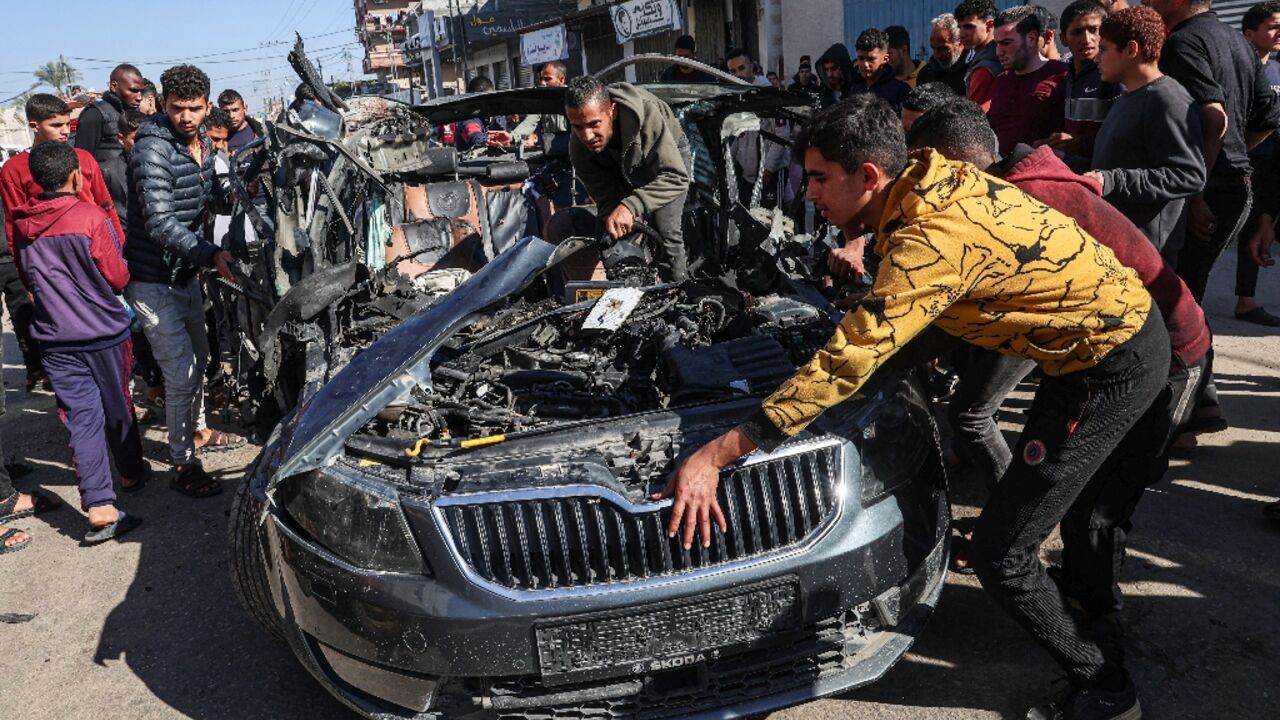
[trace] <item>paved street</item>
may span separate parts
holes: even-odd
[[[169,490],[162,474],[138,497],[125,496],[123,507],[146,518],[145,526],[122,542],[84,550],[77,545],[86,523],[78,510],[64,431],[59,425],[52,396],[23,394],[16,346],[6,331],[5,371],[9,411],[2,422],[5,451],[37,469],[18,485],[41,484],[72,504],[44,519],[17,522],[35,537],[32,548],[0,558],[0,613],[36,614],[30,622],[0,625],[0,717],[27,720],[145,718],[324,720],[350,717],[315,684],[284,647],[261,634],[237,605],[227,576],[223,545],[231,491],[252,450],[206,458],[206,466],[228,485],[215,500],[190,500]],[[1229,317],[1235,249],[1229,249],[1213,278],[1208,315],[1218,334],[1218,380],[1231,430],[1202,439],[1194,464],[1179,459],[1164,482],[1147,495],[1137,514],[1126,575],[1129,655],[1149,718],[1274,718],[1280,684],[1280,526],[1267,524],[1260,511],[1264,503],[1280,498],[1280,335],[1242,324]],[[991,603],[972,578],[952,576],[927,631],[904,661],[873,687],[777,714],[775,718],[1011,718],[1054,689],[1055,668],[1044,653]],[[1262,274],[1262,302],[1280,312],[1279,267]],[[150,458],[163,458],[163,436],[151,430],[145,445]],[[973,502],[973,488],[959,484],[957,500]],[[1026,407],[1025,398],[1014,398],[1011,415]],[[972,515],[975,507],[961,503],[956,511]]]

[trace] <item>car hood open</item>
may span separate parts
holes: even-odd
[[[287,421],[279,442],[285,443],[281,461],[268,482],[271,489],[282,479],[324,466],[340,454],[347,438],[390,404],[407,397],[414,387],[430,382],[430,361],[436,350],[453,335],[471,323],[481,311],[523,289],[553,262],[557,246],[529,235],[482,268],[458,289],[414,314],[359,354],[330,381],[303,403]]]

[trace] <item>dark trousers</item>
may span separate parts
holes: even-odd
[[[1258,209],[1254,208],[1242,232],[1237,239],[1237,263],[1235,285],[1235,296],[1240,297],[1255,297],[1257,288],[1259,268],[1249,255],[1247,241],[1255,230],[1260,219],[1258,215]]]
[[[1143,328],[1090,369],[1067,375],[1042,379],[1010,465],[981,514],[974,531],[972,548],[975,571],[985,589],[1049,652],[1078,687],[1120,670],[1113,660],[1107,661],[1085,618],[1072,609],[1048,575],[1038,553],[1043,542],[1068,513],[1090,481],[1156,398],[1168,378],[1169,339],[1159,310],[1153,305]]]
[[[1242,177],[1235,180],[1208,187],[1204,190],[1204,198],[1216,218],[1216,228],[1211,238],[1205,239],[1194,235],[1189,228],[1183,245],[1174,264],[1177,273],[1184,281],[1198,303],[1203,303],[1210,271],[1226,246],[1241,233],[1252,207],[1252,193],[1247,178]]]
[[[128,390],[132,359],[131,341],[127,339],[120,343],[101,350],[67,352],[44,352],[43,359],[57,399],[60,417],[70,433],[70,445],[78,480],[82,508],[113,504],[116,498],[110,459],[114,458],[118,471],[127,479],[140,479],[145,472],[139,434],[131,398]]]
[[[959,385],[949,403],[949,416],[954,434],[956,448],[981,474],[988,487],[993,487],[1011,463],[1011,452],[998,425],[996,415],[1003,401],[1034,367],[1034,362],[971,346]]]
[[[16,490],[12,483],[10,475],[6,464],[7,458],[4,452],[2,438],[2,433],[0,433],[0,500],[5,500],[13,496]],[[0,382],[0,416],[3,416],[5,409],[5,389]],[[0,341],[0,367],[3,367],[3,343]]]
[[[1095,618],[1119,611],[1122,607],[1122,596],[1118,583],[1125,555],[1127,535],[1132,530],[1131,519],[1144,490],[1163,478],[1168,468],[1170,447],[1177,429],[1189,419],[1209,367],[1208,355],[1193,368],[1174,368],[1156,399],[1081,493],[1061,524],[1064,549],[1062,560],[1061,589],[1080,605],[1086,614]]]
[[[37,343],[30,335],[30,327],[33,315],[33,306],[26,288],[21,281],[15,265],[11,259],[7,262],[0,262],[0,288],[3,292],[5,304],[10,316],[28,377],[39,374],[42,370],[39,348]]]

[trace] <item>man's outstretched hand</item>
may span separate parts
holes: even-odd
[[[619,204],[610,214],[606,220],[605,225],[606,231],[615,241],[629,234],[632,230],[635,220],[633,213],[625,205]]]
[[[712,519],[724,534],[728,529],[724,514],[718,503],[717,492],[720,472],[728,464],[755,449],[756,445],[737,427],[701,448],[683,461],[671,476],[662,491],[652,496],[653,500],[674,497],[671,519],[667,528],[669,538],[682,532],[682,544],[685,549],[691,549],[696,532],[700,533],[703,547],[709,547],[712,539],[711,525]]]
[[[1249,258],[1260,267],[1270,267],[1275,264],[1271,249],[1275,241],[1275,230],[1272,217],[1268,214],[1262,213],[1258,217],[1253,234],[1246,242]]]
[[[215,268],[221,277],[228,281],[233,283],[237,282],[236,277],[232,269],[234,265],[235,259],[229,252],[223,250],[214,255],[214,262]]]

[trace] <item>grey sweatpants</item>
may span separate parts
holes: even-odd
[[[207,428],[204,413],[204,370],[208,363],[209,351],[202,296],[198,279],[193,278],[180,285],[132,282],[126,288],[125,295],[138,316],[164,378],[166,420],[168,425],[170,460],[175,465],[186,465],[195,462],[194,434]]]

